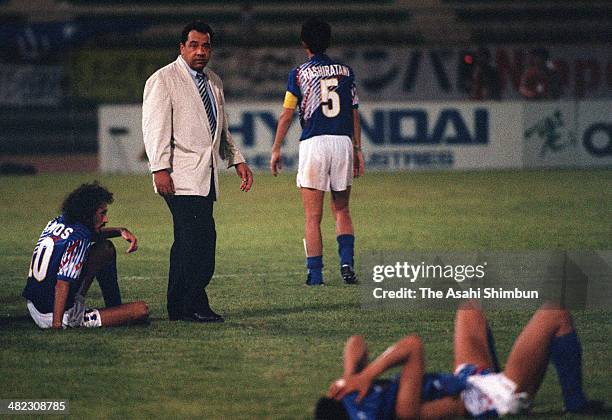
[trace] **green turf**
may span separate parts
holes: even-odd
[[[124,301],[142,299],[149,303],[152,319],[150,325],[101,330],[39,331],[28,318],[21,293],[34,243],[45,223],[55,215],[63,196],[81,182],[96,178],[92,174],[0,178],[0,239],[0,398],[67,398],[74,418],[309,418],[316,398],[341,371],[342,342],[353,332],[365,335],[374,354],[407,333],[419,332],[425,342],[428,367],[445,371],[451,366],[452,312],[361,309],[359,288],[342,285],[336,271],[337,259],[333,224],[327,204],[323,224],[327,288],[304,287],[303,212],[292,174],[275,178],[258,173],[253,191],[247,194],[238,191],[238,177],[221,176],[222,196],[215,209],[218,235],[216,275],[208,290],[215,309],[227,317],[224,325],[201,325],[166,321],[165,296],[168,253],[172,238],[171,218],[164,202],[153,194],[149,176],[97,176],[115,193],[116,201],[109,209],[110,224],[127,226],[139,237],[140,251],[131,255],[120,254],[118,262]],[[611,249],[612,170],[513,172],[457,172],[370,174],[356,181],[351,205],[357,238],[357,252],[433,250],[470,250]],[[612,334],[612,310],[575,313],[584,348],[585,386],[590,396],[601,399],[611,396],[610,341]],[[508,311],[490,314],[502,359],[507,355],[513,339],[530,314]],[[536,400],[535,411],[544,418],[559,418],[562,407],[555,375],[551,369]],[[100,291],[95,284],[90,291],[90,303],[101,305]],[[120,252],[127,243],[114,239]]]

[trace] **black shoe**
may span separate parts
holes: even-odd
[[[184,321],[204,323],[223,323],[225,319],[221,316],[211,311],[204,314],[196,312],[189,315],[184,316],[183,319]]]
[[[341,275],[343,279],[346,284],[357,284],[358,282],[357,276],[350,265],[343,265],[341,268]]]

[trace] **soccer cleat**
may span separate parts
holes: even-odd
[[[341,274],[343,279],[346,284],[357,284],[358,282],[357,276],[350,265],[343,265],[341,268]]]
[[[311,286],[321,286],[326,284],[322,281],[314,281],[310,273],[308,273],[306,282],[305,283],[306,285]]]

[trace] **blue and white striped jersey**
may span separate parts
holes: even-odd
[[[40,313],[52,313],[55,293],[55,287],[58,279],[69,282],[70,288],[66,309],[70,308],[74,302],[74,297],[78,288],[78,281],[82,268],[86,261],[92,237],[91,231],[79,222],[70,224],[65,223],[63,215],[50,221],[44,229],[35,247],[31,262],[26,285],[21,295],[32,302]]]
[[[284,107],[294,109],[299,103],[299,115],[302,128],[301,140],[320,135],[343,135],[353,138],[353,109],[358,108],[358,98],[356,90],[354,73],[350,67],[334,61],[324,54],[317,54],[301,65],[291,70],[289,77],[287,91],[285,98]]]

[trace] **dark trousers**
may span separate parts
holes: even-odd
[[[165,197],[166,202],[172,214],[174,229],[174,242],[171,249],[167,301],[168,314],[170,319],[177,319],[195,312],[205,314],[211,311],[205,289],[213,276],[215,265],[216,232],[213,216],[213,207],[215,194],[214,187],[208,197],[174,195]]]

